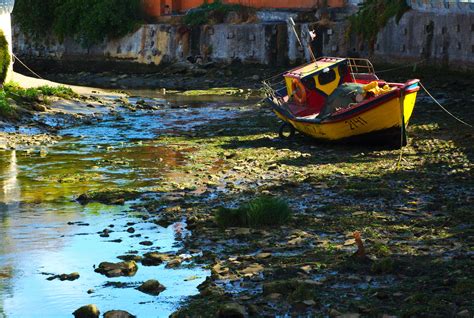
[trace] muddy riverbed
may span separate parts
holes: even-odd
[[[41,140],[43,135],[34,135],[25,142],[19,142],[16,150],[3,151],[0,155],[0,171],[2,190],[0,194],[1,235],[0,266],[0,316],[15,317],[65,317],[81,306],[94,302],[102,312],[121,308],[141,317],[166,317],[177,309],[184,297],[198,293],[197,286],[210,274],[200,266],[189,265],[191,258],[201,252],[184,250],[182,241],[191,233],[186,229],[186,219],[178,217],[175,221],[162,223],[156,220],[157,209],[147,210],[138,206],[144,200],[158,201],[164,193],[154,190],[157,186],[185,178],[185,174],[174,171],[189,161],[187,157],[192,150],[178,144],[168,145],[157,140],[161,135],[180,134],[193,134],[194,127],[205,124],[209,120],[227,120],[238,115],[244,105],[230,101],[225,103],[180,100],[168,102],[160,99],[158,103],[167,109],[151,111],[123,111],[119,113],[104,113],[98,121],[70,128],[60,127],[56,137],[51,137],[43,142],[30,142],[36,139]],[[119,262],[118,256],[128,255],[138,259],[147,253],[157,252],[168,255],[171,260],[179,260],[180,268],[166,268],[168,261],[154,266],[139,266],[137,273],[129,277],[108,278],[93,271],[102,261]],[[80,204],[74,200],[81,194],[92,190],[130,188],[146,194],[144,198],[118,205],[107,205],[99,203]],[[157,279],[167,288],[158,297],[145,294],[135,289],[148,279]],[[80,277],[75,281],[47,280],[57,275],[79,272]],[[57,124],[54,114],[42,120]],[[143,99],[129,98],[132,104]],[[36,132],[24,129],[23,133]]]
[[[80,306],[94,303],[103,312],[114,309],[125,310],[140,317],[173,315],[177,317],[253,316],[356,317],[362,316],[471,317],[474,312],[474,285],[473,196],[472,167],[474,135],[471,128],[460,125],[438,108],[425,94],[421,94],[409,128],[409,145],[404,149],[399,165],[400,150],[356,144],[322,144],[300,136],[291,141],[280,140],[276,132],[279,123],[272,113],[251,97],[227,98],[163,97],[149,91],[139,91],[130,103],[161,104],[155,109],[119,109],[85,125],[57,130],[61,140],[50,146],[32,146],[1,152],[2,210],[0,264],[0,313],[10,317],[69,315]],[[235,207],[260,195],[275,196],[287,201],[294,214],[285,226],[249,228],[238,227],[220,228],[215,221],[216,208]],[[449,110],[467,120],[473,117],[472,79],[453,74],[440,83],[427,74],[423,80]],[[109,278],[93,271],[102,261],[117,262],[136,261],[139,270],[134,275]],[[158,295],[151,296],[135,289],[148,279],[156,279],[167,288]],[[359,248],[353,234],[360,233],[366,252],[364,257],[353,256]],[[81,275],[73,281],[47,278],[76,272]],[[393,74],[393,80],[415,76],[409,73]]]

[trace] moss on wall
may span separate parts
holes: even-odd
[[[405,0],[367,0],[362,3],[357,13],[350,17],[350,24],[349,33],[354,32],[364,41],[368,41],[369,49],[372,53],[374,48],[376,39],[379,32],[388,22],[393,17],[395,17],[397,22],[400,20],[404,13],[410,9]]]
[[[10,64],[11,60],[11,58],[9,50],[9,45],[7,40],[2,30],[0,30],[0,84],[3,84],[6,78]]]

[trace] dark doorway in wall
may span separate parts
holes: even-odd
[[[425,30],[426,38],[424,46],[422,52],[422,58],[427,59],[431,57],[432,48],[432,44],[434,35],[434,30],[435,26],[433,21],[431,21],[426,25],[425,26]]]
[[[323,56],[324,40],[325,34],[327,29],[319,26],[314,26],[311,31],[312,31],[314,37],[312,38],[310,43],[311,47],[312,50],[316,58],[321,57]]]

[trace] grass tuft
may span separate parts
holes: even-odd
[[[267,196],[260,196],[234,210],[233,209],[221,207],[217,212],[216,217],[216,222],[223,227],[240,227],[238,226],[250,227],[269,226],[280,225],[288,221],[292,212],[289,206],[284,200]]]
[[[59,86],[55,87],[45,85],[35,88],[31,88],[25,89],[20,86],[16,83],[10,82],[4,86],[5,91],[7,94],[19,97],[27,101],[33,101],[37,100],[42,96],[54,96],[67,99],[80,96],[74,92],[71,88],[63,86]]]

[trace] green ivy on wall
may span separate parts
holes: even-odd
[[[71,37],[85,47],[100,43],[107,38],[115,38],[123,36],[137,28],[142,19],[141,4],[141,0],[44,0],[40,1],[34,0],[16,0],[15,7],[13,13],[15,20],[23,31],[38,38],[52,32],[61,39],[67,37]]]
[[[376,39],[379,32],[388,22],[392,17],[396,17],[396,22],[398,23],[404,13],[410,9],[405,0],[365,0],[360,6],[358,12],[349,18],[350,26],[349,31],[355,33],[363,40],[368,42],[370,51],[373,51]]]
[[[3,84],[6,78],[10,64],[11,60],[8,42],[2,30],[0,30],[0,84]]]

